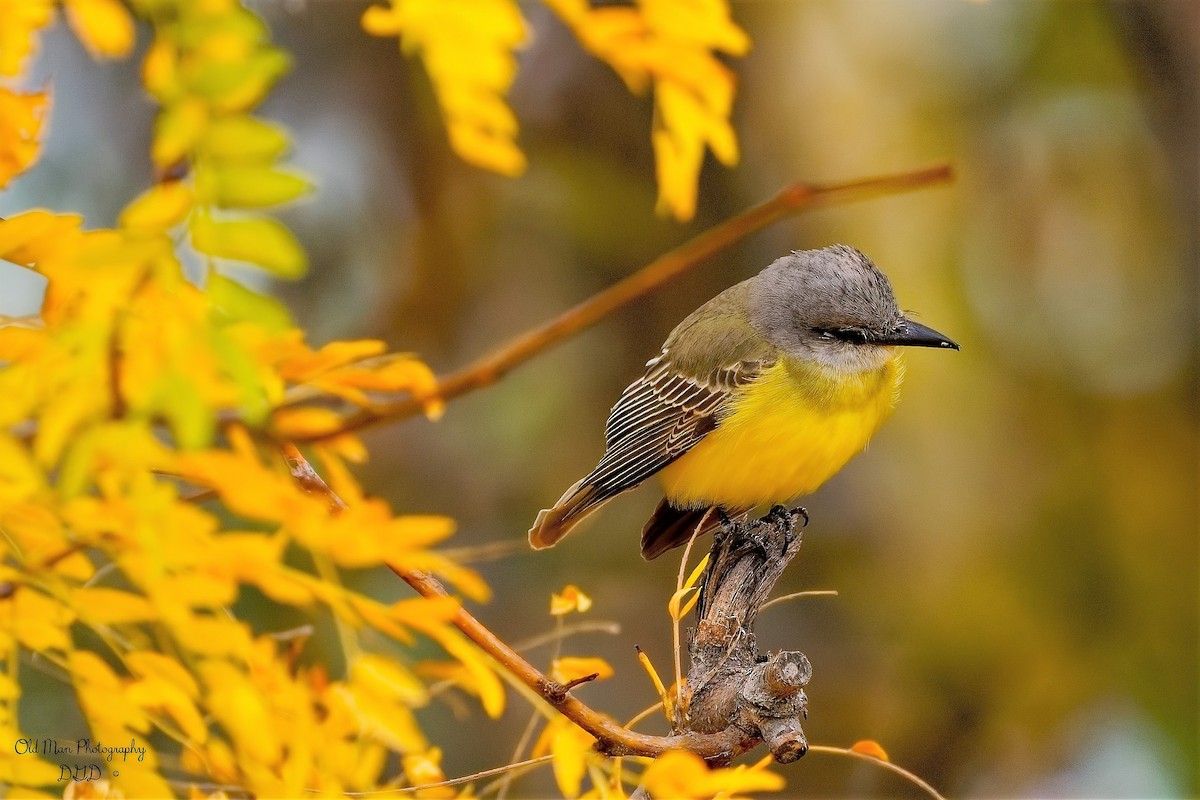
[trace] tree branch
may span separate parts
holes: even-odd
[[[645,267],[536,328],[526,331],[460,369],[439,379],[436,390],[427,396],[406,398],[353,413],[336,429],[297,440],[301,443],[324,440],[385,422],[407,418],[423,411],[424,403],[433,397],[447,400],[490,385],[550,346],[591,326],[618,309],[688,271],[723,250],[785,216],[802,211],[914,190],[947,182],[954,176],[950,165],[945,164],[914,171],[832,184],[793,183],[765,202],[752,207],[706,231],[649,263]]]
[[[655,736],[629,730],[609,717],[594,710],[570,694],[570,688],[547,677],[461,606],[450,621],[474,643],[553,707],[597,739],[597,749],[610,756],[640,755],[655,756],[669,749],[687,749],[709,760],[725,761],[743,750],[744,732],[734,729],[712,733],[688,732],[671,736]],[[344,500],[324,481],[294,444],[283,445],[282,451],[293,478],[304,491],[324,498],[328,503],[331,514],[336,514],[348,507]],[[437,598],[450,596],[439,580],[427,572],[389,565],[393,572],[424,597]]]

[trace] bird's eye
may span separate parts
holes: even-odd
[[[834,340],[846,342],[857,345],[867,344],[868,339],[866,333],[860,329],[852,328],[829,328],[815,330],[821,338],[828,340]]]

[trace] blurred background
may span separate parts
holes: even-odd
[[[625,496],[554,550],[533,554],[524,547],[527,525],[600,457],[606,412],[678,320],[707,298],[790,250],[847,242],[868,253],[890,275],[902,306],[963,344],[962,353],[912,352],[901,404],[868,450],[805,503],[812,515],[803,550],[776,590],[837,589],[839,596],[794,601],[765,611],[757,628],[762,648],[803,649],[811,662],[809,741],[844,746],[868,737],[948,795],[966,797],[1181,797],[1198,795],[1198,427],[1197,300],[1200,72],[1200,2],[961,2],[957,0],[758,0],[733,3],[733,17],[752,37],[753,52],[732,64],[741,81],[734,115],[743,155],[737,168],[705,167],[697,219],[686,226],[655,218],[649,110],[537,3],[522,4],[534,34],[511,97],[531,167],[515,181],[472,170],[450,154],[426,77],[387,40],[365,36],[357,22],[366,4],[344,0],[253,2],[296,63],[264,110],[294,131],[297,163],[321,185],[317,195],[283,214],[312,256],[312,273],[299,284],[273,286],[314,340],[376,336],[446,372],[619,279],[686,238],[797,180],[840,181],[950,161],[959,175],[953,185],[804,214],[776,225],[519,370],[496,386],[453,402],[440,423],[413,420],[369,432],[365,484],[402,512],[443,513],[459,520],[455,548],[512,543],[508,556],[478,563],[496,597],[476,612],[511,642],[550,630],[549,593],[575,582],[596,601],[587,617],[620,623],[620,634],[585,633],[566,640],[564,653],[607,657],[617,678],[578,690],[584,700],[622,720],[655,701],[635,658],[635,642],[666,672],[671,667],[668,599],[674,590],[677,556],[645,564],[637,550],[638,531],[660,495],[652,485]],[[48,37],[38,76],[54,80],[55,109],[44,162],[0,198],[0,215],[34,205],[83,212],[90,226],[105,226],[151,179],[147,153],[153,108],[138,88],[138,60],[96,67],[61,27]],[[435,702],[422,717],[452,776],[508,762],[530,710],[516,698],[501,721],[489,721],[473,705]],[[789,797],[916,796],[918,790],[871,766],[814,754],[786,769]],[[0,263],[0,314],[36,311],[39,280]],[[391,575],[362,577],[381,599],[408,594]],[[522,797],[552,792],[548,771],[516,785]]]

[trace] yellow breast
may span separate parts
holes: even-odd
[[[723,416],[716,428],[691,450],[658,473],[668,499],[678,507],[721,505],[733,509],[780,503],[814,491],[863,448],[893,407],[903,375],[903,364],[898,354],[877,370],[833,376],[817,367],[782,360],[747,387]]]

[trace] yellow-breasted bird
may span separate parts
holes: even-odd
[[[626,389],[610,413],[605,430],[606,450],[597,467],[567,490],[553,507],[541,511],[528,534],[533,548],[551,547],[585,517],[616,496],[658,473],[665,495],[642,531],[642,555],[649,560],[687,541],[713,506],[733,516],[762,505],[783,503],[815,490],[863,448],[893,407],[904,372],[900,346],[959,348],[947,337],[906,317],[898,308],[889,280],[863,253],[842,244],[821,249],[795,252],[777,260],[757,275],[722,292],[688,316],[670,333],[659,355],[648,362],[645,374]],[[717,527],[719,515],[709,513],[703,529]]]

